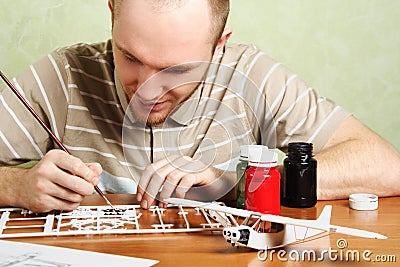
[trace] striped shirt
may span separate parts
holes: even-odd
[[[171,113],[163,124],[149,127],[130,116],[126,98],[114,67],[111,41],[95,44],[80,44],[56,50],[31,66],[23,73],[12,80],[14,84],[72,154],[87,162],[99,162],[104,170],[100,186],[105,191],[115,193],[135,193],[137,183],[143,171],[150,163],[172,155],[185,155],[201,161],[206,165],[229,171],[234,170],[239,154],[239,146],[245,144],[262,144],[285,151],[289,142],[300,141],[313,142],[315,152],[320,151],[332,133],[350,114],[345,110],[328,99],[318,97],[316,92],[289,70],[267,56],[256,47],[251,45],[227,44],[215,63],[210,66],[204,80],[190,97]],[[42,158],[47,151],[57,147],[47,134],[22,105],[8,88],[0,93],[0,165],[8,166]]]

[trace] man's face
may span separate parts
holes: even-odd
[[[210,21],[209,8],[206,1],[191,0],[177,8],[164,8],[160,10],[155,9],[145,0],[137,0],[133,1],[122,1],[118,15],[114,20],[113,29],[113,46],[115,66],[120,80],[129,101],[131,110],[136,119],[151,125],[162,123],[171,111],[190,96],[196,88],[205,71],[205,64],[199,64],[198,62],[210,61],[213,55],[212,39],[210,35]],[[194,81],[183,85],[189,80]]]

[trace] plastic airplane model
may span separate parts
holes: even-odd
[[[164,201],[174,205],[199,208],[208,211],[209,215],[223,226],[223,237],[234,246],[248,247],[259,250],[265,250],[285,246],[292,243],[301,242],[324,233],[338,233],[366,238],[387,239],[387,237],[377,233],[346,227],[331,225],[330,222],[332,207],[331,205],[326,205],[317,220],[307,220],[266,214],[224,206],[214,202],[209,203],[177,198],[169,198]],[[244,218],[243,222],[239,225],[233,216],[237,216]]]

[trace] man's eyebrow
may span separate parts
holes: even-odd
[[[116,47],[124,54],[130,58],[138,62],[142,62],[138,59],[132,54],[124,48],[117,43],[115,43]]]
[[[160,70],[167,70],[172,71],[176,70],[178,71],[182,71],[184,70],[189,71],[198,67],[205,62],[187,62],[179,64],[168,66],[160,68]],[[140,60],[135,56],[120,45],[117,43],[115,43],[115,46],[124,54],[132,60],[133,60],[139,63],[143,64],[141,60]]]
[[[195,69],[200,66],[203,62],[185,62],[187,63],[183,63],[171,66],[163,69],[163,70],[172,71],[189,71]]]

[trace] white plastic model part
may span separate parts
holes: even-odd
[[[87,235],[94,234],[126,234],[149,233],[189,232],[217,230],[222,231],[222,226],[218,223],[205,211],[200,208],[201,212],[194,208],[172,207],[166,209],[153,206],[148,210],[142,211],[139,205],[122,205],[120,206],[115,206],[117,213],[108,206],[80,206],[76,210],[69,212],[54,212],[46,214],[34,214],[24,209],[18,208],[0,208],[0,238],[32,237],[39,236]],[[144,212],[147,217],[146,220],[141,220]],[[168,220],[168,216],[175,218]]]

